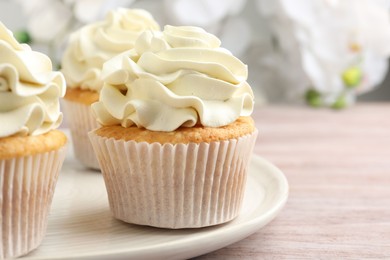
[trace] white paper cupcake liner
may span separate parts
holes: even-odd
[[[0,229],[0,236],[2,239],[0,243],[0,259],[16,257],[26,254],[36,248],[40,245],[46,232],[48,216],[58,175],[65,157],[67,148],[63,147],[59,150],[40,154],[10,159],[6,159],[0,160]]]
[[[68,123],[71,133],[74,153],[76,158],[84,165],[90,168],[98,170],[100,169],[99,165],[88,137],[88,132],[95,129],[99,127],[99,125],[96,120],[93,116],[92,111],[90,106],[84,104],[63,99],[65,107],[65,112],[67,117]]]
[[[210,143],[170,144],[162,145],[158,143],[149,144],[145,142],[124,141],[111,138],[100,137],[92,132],[88,133],[101,167],[107,190],[111,210],[115,218],[131,223],[166,228],[196,228],[220,224],[234,219],[239,213],[242,204],[249,162],[257,135],[257,129],[255,132],[237,139]]]

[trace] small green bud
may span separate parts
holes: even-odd
[[[320,107],[322,104],[321,94],[317,91],[314,89],[310,89],[306,92],[305,97],[307,104],[308,104],[313,107]]]
[[[332,105],[331,108],[336,109],[342,109],[346,107],[347,105],[346,99],[344,94],[341,94]]]
[[[360,83],[362,79],[362,72],[360,68],[356,67],[351,67],[343,72],[342,77],[342,79],[344,83],[347,88],[353,88],[357,87]]]
[[[28,32],[24,30],[21,30],[14,32],[14,37],[17,39],[19,43],[31,43],[31,39],[32,40]]]

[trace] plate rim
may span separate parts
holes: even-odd
[[[32,256],[26,255],[24,259],[100,259],[110,257],[114,258],[135,257],[135,255],[144,255],[146,252],[146,256],[150,258],[153,253],[152,251],[159,251],[167,247],[167,243],[172,245],[169,245],[170,250],[175,251],[175,249],[181,248],[186,244],[195,243],[199,247],[200,242],[207,240],[206,238],[212,236],[218,237],[224,234],[232,234],[239,230],[248,229],[251,231],[240,232],[244,234],[239,237],[235,237],[226,242],[222,243],[217,247],[213,247],[213,249],[204,251],[200,254],[188,254],[184,257],[193,257],[209,253],[225,247],[241,240],[253,234],[273,220],[282,209],[287,202],[289,191],[289,185],[286,177],[280,169],[264,158],[253,153],[249,167],[256,167],[251,164],[267,168],[267,171],[272,173],[272,177],[277,180],[279,188],[277,192],[279,196],[275,203],[268,209],[264,213],[240,223],[234,224],[234,220],[228,223],[222,224],[222,228],[218,228],[218,225],[207,231],[195,234],[197,236],[190,236],[176,240],[163,243],[159,243],[155,245],[148,245],[145,247],[140,247],[136,250],[127,248],[111,250],[106,250],[102,252],[94,254],[93,252],[86,254],[71,255],[54,257],[56,258],[46,256],[42,257],[31,255]],[[154,227],[146,227],[152,229]],[[249,174],[254,174],[249,171]],[[259,180],[261,177],[257,177]]]

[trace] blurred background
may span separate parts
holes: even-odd
[[[249,73],[248,80],[255,92],[257,103],[305,103],[315,107],[343,108],[364,101],[390,101],[390,77],[388,71],[388,65],[390,53],[390,26],[389,15],[390,1],[384,0],[252,0],[228,0],[222,1],[200,0],[22,0],[0,0],[0,20],[22,41],[29,42],[35,50],[42,51],[52,58],[54,66],[59,68],[62,54],[70,33],[86,24],[103,19],[108,10],[118,7],[139,8],[148,10],[160,24],[183,25],[194,25],[199,26],[216,35],[222,40],[222,45],[248,65]]]

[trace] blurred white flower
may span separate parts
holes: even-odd
[[[234,55],[241,56],[248,47],[251,40],[250,26],[244,17],[240,17],[236,16],[243,10],[247,0],[227,0],[221,1],[199,0],[165,0],[164,3],[168,23],[174,25],[189,25],[202,27],[209,32],[214,34],[221,38],[223,47],[231,50]],[[240,41],[236,41],[239,34]]]
[[[65,0],[66,4],[73,6],[73,11],[77,20],[84,24],[90,23],[102,19],[106,15],[108,11],[114,9],[118,7],[127,7],[131,5],[135,0]]]
[[[25,13],[28,18],[27,29],[32,37],[37,41],[44,42],[48,42],[54,39],[57,35],[65,30],[69,23],[72,17],[72,13],[69,7],[65,3],[61,1],[45,0],[31,0],[27,1],[19,0],[18,1]]]
[[[57,37],[64,37],[72,31],[78,26],[98,20],[105,16],[108,11],[120,6],[128,6],[135,1],[133,0],[31,0],[27,1],[23,0],[15,0],[20,4],[28,19],[27,28],[29,32],[35,41],[44,42],[51,42]]]
[[[246,21],[241,17],[233,17],[230,19],[228,19],[222,28],[219,36],[223,46],[237,56],[242,56],[245,52],[249,46],[251,41],[251,31]],[[237,33],[239,33],[239,37],[240,41],[237,41]]]
[[[387,59],[390,54],[390,19],[388,9],[389,1],[377,0],[298,0],[294,1],[284,0],[269,1],[265,0],[258,0],[260,10],[267,18],[276,39],[278,50],[285,58],[279,66],[287,74],[290,70],[294,73],[302,73],[307,78],[297,85],[289,87],[293,93],[298,90],[301,96],[308,89],[313,88],[307,97],[312,105],[325,105],[337,107],[353,101],[356,94],[362,93],[370,90],[384,79],[387,69]]]
[[[165,0],[166,11],[172,14],[171,19],[184,25],[194,25],[206,28],[211,25],[217,23],[229,15],[233,15],[239,13],[242,9],[246,2],[246,0],[229,0],[221,1],[199,0]]]

